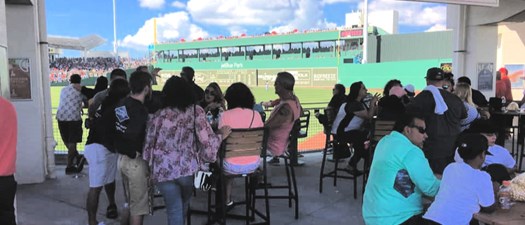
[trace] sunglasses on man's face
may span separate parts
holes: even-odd
[[[408,127],[415,128],[417,129],[419,133],[424,134],[426,133],[426,129],[422,127],[414,125]]]

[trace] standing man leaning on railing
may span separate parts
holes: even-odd
[[[14,202],[17,187],[17,183],[14,178],[16,158],[17,132],[17,118],[14,106],[6,99],[0,96],[0,126],[2,130],[0,133],[0,224],[5,225],[16,225]]]
[[[79,173],[83,164],[83,157],[79,155],[76,144],[82,141],[82,121],[81,117],[83,100],[86,98],[80,93],[81,87],[80,83],[82,78],[77,73],[70,76],[70,85],[64,87],[61,91],[60,96],[60,100],[56,115],[56,118],[58,122],[58,126],[62,139],[68,150],[67,162],[67,166],[65,170],[65,174]],[[76,158],[76,164],[73,163]]]

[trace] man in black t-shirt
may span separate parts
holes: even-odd
[[[118,154],[116,154],[113,145],[113,138],[116,120],[114,110],[117,103],[129,94],[129,85],[126,79],[117,79],[112,82],[107,95],[91,121],[91,125],[84,151],[84,155],[89,163],[89,190],[86,202],[86,207],[88,214],[88,221],[89,225],[95,225],[99,224],[96,217],[99,201],[99,197],[103,187],[108,198],[109,205],[106,212],[106,217],[110,219],[114,219],[118,217],[117,207],[115,201],[115,180],[117,169]]]
[[[427,126],[426,131],[428,138],[424,144],[423,149],[431,167],[434,173],[442,174],[446,166],[453,161],[454,153],[454,143],[460,132],[460,123],[461,119],[466,118],[467,114],[466,109],[461,100],[455,95],[442,89],[445,74],[441,69],[434,67],[427,71],[426,81],[428,86],[419,94],[415,98],[406,108],[406,113],[415,113],[424,117]]]
[[[142,157],[142,149],[145,137],[145,132],[148,115],[147,109],[144,105],[145,100],[151,95],[151,76],[148,72],[136,71],[131,74],[129,84],[130,82],[131,95],[119,103],[115,109],[115,118],[116,116],[114,147],[120,155],[119,160],[119,168],[121,172],[126,198],[126,202],[130,208],[124,207],[127,212],[123,213],[122,220],[124,224],[128,224],[128,218],[132,224],[142,224],[144,215],[149,214],[148,183],[148,166],[146,161]]]

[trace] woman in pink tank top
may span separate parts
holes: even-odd
[[[243,128],[254,128],[263,127],[264,125],[260,114],[252,109],[255,102],[254,97],[249,88],[244,84],[239,82],[231,85],[226,91],[225,98],[228,103],[228,110],[224,112],[220,118],[219,125],[219,129],[223,126],[229,126],[234,129]],[[232,157],[226,158],[223,164],[224,173],[229,174],[249,174],[256,170],[259,166],[261,160],[259,156],[240,156],[238,157]],[[231,197],[232,182],[233,180],[231,177],[225,176],[226,190],[226,199],[229,205],[233,204]]]

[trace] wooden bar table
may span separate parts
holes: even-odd
[[[516,202],[511,209],[507,210],[499,209],[491,213],[485,213],[479,212],[481,213],[474,214],[474,218],[478,220],[479,222],[484,223],[488,225],[525,225],[525,202]]]

